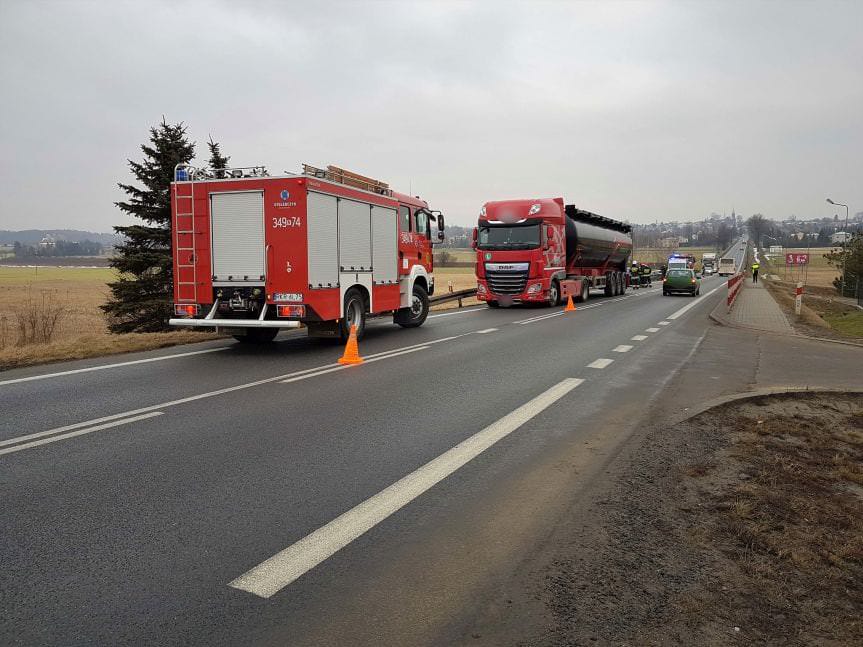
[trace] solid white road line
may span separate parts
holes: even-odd
[[[475,330],[476,334],[485,334],[493,332],[498,331],[498,328],[490,328],[482,330],[476,331]]]
[[[510,322],[513,324],[525,325],[549,319],[555,317],[567,314],[563,309],[549,314],[541,315],[522,320]],[[585,306],[577,306],[577,311],[589,309],[598,307],[604,304],[604,303],[598,303]]]
[[[184,357],[217,352],[227,350],[227,347],[214,348],[143,359],[109,364],[71,370],[0,381],[0,386],[63,376],[127,366],[154,362]]]
[[[164,413],[160,411],[156,411],[145,414],[123,419],[117,420],[111,422],[82,429],[72,432],[58,435],[0,449],[0,455],[9,454],[31,448],[56,442],[122,425],[162,415]]]
[[[230,582],[229,586],[267,599],[337,552],[526,423],[581,384],[583,379],[568,378],[564,380],[510,413],[330,522]]]
[[[534,316],[523,320],[513,321],[512,324],[525,324],[550,318],[560,316],[564,314],[564,310],[560,310],[549,314]]]
[[[635,335],[630,339],[633,341],[642,341],[648,338],[648,336],[644,335]]]
[[[674,313],[668,316],[667,318],[673,320],[678,318],[695,306],[699,304],[702,300],[706,298],[724,286],[721,285],[708,292],[704,295],[697,298],[686,306],[685,306]]]
[[[649,328],[645,329],[646,332],[653,333],[657,332],[661,329],[654,327]]]
[[[473,313],[487,310],[489,308],[482,306],[470,309],[462,309],[458,311],[442,313],[438,314],[428,315],[427,319],[465,314]]]
[[[672,322],[665,320],[658,322],[658,325],[663,326],[671,325],[669,324]]]
[[[282,383],[290,383],[315,377],[321,375],[359,366],[363,365],[361,364],[353,365],[340,365],[303,375],[282,380]],[[379,361],[406,354],[428,349],[430,346],[423,346],[413,347],[395,352],[371,356],[364,358],[363,364]]]
[[[612,363],[615,360],[604,358],[600,358],[587,365],[588,368],[603,369]]]
[[[309,373],[316,373],[329,368],[342,368],[342,364],[333,363],[307,369],[216,390],[119,413],[30,434],[6,440],[0,442],[0,447],[42,437],[140,414],[197,401],[284,380]],[[458,335],[427,341],[423,343],[370,355],[365,357],[367,362],[376,357],[414,348],[425,347],[434,344],[453,340],[466,335]]]
[[[631,345],[619,345],[613,349],[613,352],[623,353],[628,352],[634,347]]]

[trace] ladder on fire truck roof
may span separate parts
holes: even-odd
[[[178,181],[175,185],[174,196],[174,204],[175,224],[174,241],[177,265],[174,269],[178,288],[177,301],[181,302],[198,303],[195,242],[196,242],[194,203],[194,181]],[[176,165],[174,179],[181,180],[180,167],[184,167],[186,173],[185,177],[192,180],[188,165]],[[192,299],[187,298],[183,286],[192,286]],[[188,275],[190,269],[192,281],[184,280]]]
[[[389,187],[388,183],[361,175],[329,164],[326,169],[321,169],[307,164],[303,164],[303,174],[308,176],[326,180],[374,193],[391,197],[394,193]]]

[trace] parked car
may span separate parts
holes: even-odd
[[[683,269],[669,268],[663,281],[663,295],[665,296],[677,293],[688,294],[696,297],[700,292],[700,275],[691,269]]]

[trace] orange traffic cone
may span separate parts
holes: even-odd
[[[349,336],[343,356],[338,359],[338,363],[348,365],[362,364],[365,361],[359,356],[356,329],[356,325],[352,323],[350,330]]]
[[[576,311],[576,307],[575,306],[571,295],[568,295],[567,303],[564,311],[567,312]]]

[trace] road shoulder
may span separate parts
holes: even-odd
[[[712,326],[693,359],[676,374],[642,418],[646,421],[604,471],[608,477],[573,496],[572,506],[536,553],[518,568],[514,583],[505,589],[519,592],[506,603],[511,609],[511,618],[497,604],[474,627],[472,644],[524,644],[531,645],[644,643],[640,639],[686,645],[685,635],[655,633],[666,627],[668,606],[682,604],[690,587],[717,581],[717,572],[701,553],[681,549],[680,539],[696,529],[684,508],[681,475],[720,452],[729,442],[719,425],[695,428],[689,418],[699,412],[707,419],[715,414],[703,411],[702,403],[736,399],[742,395],[789,389],[842,389],[856,382],[857,367],[863,364],[863,350],[795,337]],[[722,635],[735,635],[732,619],[704,634],[722,642]]]

